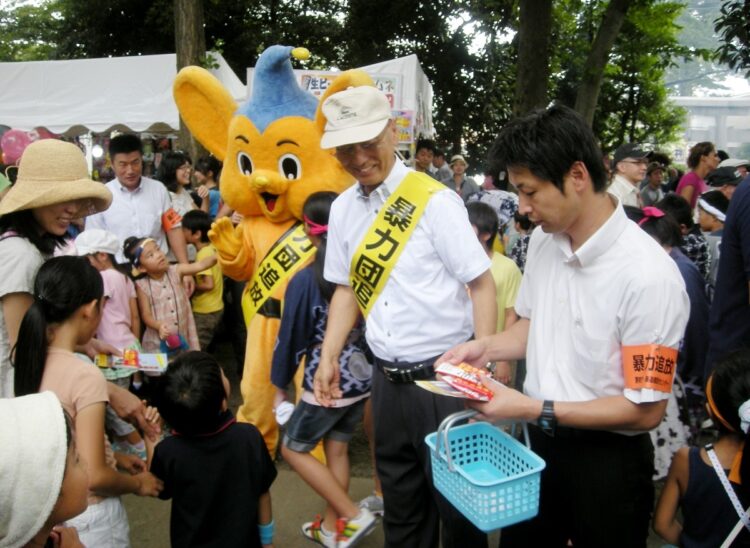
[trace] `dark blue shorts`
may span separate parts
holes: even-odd
[[[301,401],[297,405],[288,423],[283,440],[283,445],[296,452],[305,453],[312,451],[322,438],[343,442],[349,442],[357,425],[362,421],[366,398],[351,405],[338,408],[333,408],[314,405]]]

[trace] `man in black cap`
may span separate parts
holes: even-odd
[[[724,167],[719,167],[707,175],[706,182],[710,186],[721,191],[728,200],[730,201],[738,184],[743,180],[742,172],[735,167],[726,166]]]
[[[627,143],[620,146],[614,153],[613,162],[614,177],[608,189],[609,193],[617,197],[621,204],[637,207],[642,207],[638,186],[645,177],[650,153],[644,150],[639,144]]]

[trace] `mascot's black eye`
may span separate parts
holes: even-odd
[[[285,179],[292,180],[299,179],[302,174],[302,168],[300,160],[293,154],[285,154],[279,158],[279,172]]]
[[[250,175],[253,171],[253,166],[251,158],[244,152],[238,152],[237,159],[240,172],[245,175]]]

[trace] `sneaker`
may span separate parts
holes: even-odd
[[[338,542],[337,547],[339,548],[355,546],[362,538],[370,533],[374,529],[376,522],[375,516],[368,509],[361,509],[360,513],[357,517],[352,519],[340,518],[337,521],[337,533],[336,537]]]
[[[304,523],[301,528],[302,534],[308,539],[327,548],[337,548],[338,544],[335,532],[330,532],[324,529],[322,525],[322,517],[318,514],[314,521]]]
[[[384,514],[384,504],[382,496],[378,496],[374,491],[373,493],[360,501],[358,506],[362,509],[366,509],[370,511],[374,515],[382,517]]]

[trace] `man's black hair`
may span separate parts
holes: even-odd
[[[676,220],[678,224],[683,225],[688,229],[692,228],[694,224],[692,208],[685,198],[677,194],[669,193],[656,204],[657,208],[670,215]]]
[[[490,236],[486,243],[487,249],[492,249],[496,237],[499,229],[499,223],[497,214],[492,207],[485,203],[475,201],[467,204],[466,207],[470,223],[476,227],[479,234],[489,234]]]
[[[445,157],[445,154],[443,150],[441,149],[435,148],[433,151],[433,156],[437,158],[438,157]]]
[[[157,406],[161,415],[169,425],[182,435],[194,436],[213,433],[221,426],[222,404],[226,396],[220,365],[214,357],[204,352],[196,351],[189,351],[177,357],[164,374],[157,399]]]
[[[415,154],[419,152],[422,149],[427,149],[434,153],[436,148],[433,140],[425,139],[421,139],[417,141],[415,150]]]
[[[490,152],[489,158],[495,172],[506,171],[510,168],[525,168],[538,178],[553,183],[560,191],[564,193],[564,177],[575,162],[580,161],[585,165],[591,178],[595,192],[605,192],[607,184],[607,177],[600,150],[592,130],[579,115],[570,108],[560,105],[555,105],[545,110],[539,110],[523,117],[512,120],[501,131]]]
[[[136,134],[120,134],[110,140],[109,147],[110,160],[114,160],[116,154],[121,154],[119,153],[128,154],[134,152],[138,152],[143,153],[143,145],[141,140]]]
[[[201,242],[209,243],[208,231],[210,230],[212,222],[209,214],[201,210],[189,210],[182,218],[182,227],[190,231],[190,232],[201,231]]]

